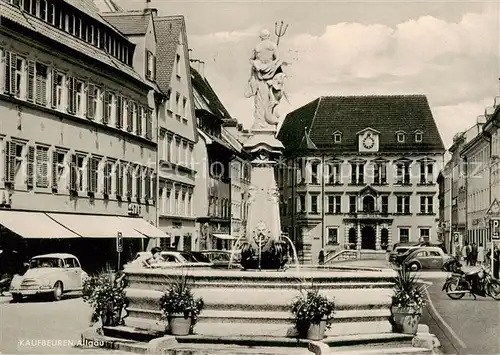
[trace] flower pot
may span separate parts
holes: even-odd
[[[173,315],[169,317],[169,324],[170,332],[172,335],[176,335],[181,336],[190,334],[190,330],[192,322],[192,317],[188,317],[187,320],[182,313],[178,313]]]
[[[109,310],[105,312],[101,315],[102,326],[115,326],[119,325],[120,321],[120,316],[121,316],[120,312],[111,310]]]
[[[310,324],[307,333],[307,339],[312,340],[322,340],[325,336],[326,325],[326,321],[322,321],[318,324]]]
[[[412,307],[398,307],[392,306],[391,311],[394,322],[394,331],[399,333],[416,335],[418,327],[421,316],[421,309],[416,309]]]

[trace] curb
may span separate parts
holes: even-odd
[[[464,355],[468,354],[466,346],[454,333],[451,328],[444,320],[438,312],[433,303],[429,292],[427,288],[426,291],[427,305],[426,307],[428,312],[434,321],[453,346],[457,351],[457,355]],[[440,346],[438,353],[442,353]]]

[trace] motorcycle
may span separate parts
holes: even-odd
[[[461,269],[461,265],[459,261],[455,259],[452,259],[444,264],[442,270],[451,273],[446,280],[442,288],[450,299],[457,300],[462,298],[467,294],[471,294],[476,301],[478,295],[479,296],[484,297],[489,296],[496,300],[500,300],[500,281],[493,278],[491,275],[490,271],[482,266],[480,270],[472,272],[466,273]]]

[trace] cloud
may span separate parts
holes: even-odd
[[[322,95],[349,95],[423,93],[427,95],[445,143],[448,147],[454,133],[475,123],[477,115],[482,114],[486,105],[490,105],[497,91],[499,42],[497,12],[487,9],[483,12],[465,14],[457,23],[430,16],[424,16],[391,26],[383,24],[337,23],[327,25],[320,35],[302,33],[283,37],[280,43],[281,56],[291,64],[287,69],[289,77],[287,88],[290,103],[284,102],[279,107],[283,117],[288,112]],[[243,98],[243,91],[249,75],[248,57],[257,42],[258,28],[252,27],[241,31],[216,33],[188,38],[197,58],[207,61],[207,77],[232,115],[248,126],[252,120],[252,100]]]

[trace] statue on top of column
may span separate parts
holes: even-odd
[[[250,56],[251,73],[247,89],[245,95],[247,98],[254,97],[254,122],[251,128],[276,128],[279,121],[279,115],[276,110],[276,108],[284,94],[283,88],[286,76],[282,69],[286,64],[280,59],[278,45],[270,40],[270,32],[267,30],[262,30],[259,36],[262,41],[254,48],[251,58]]]

